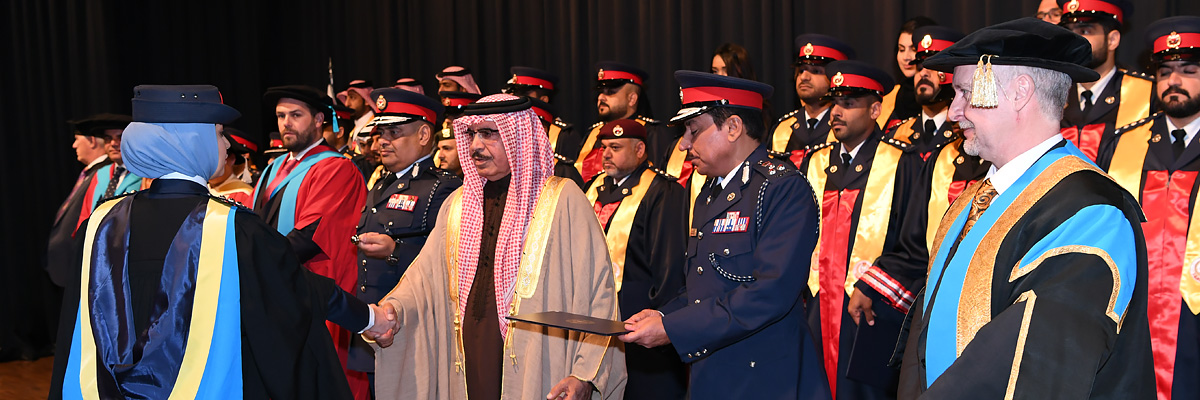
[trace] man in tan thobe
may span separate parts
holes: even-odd
[[[426,245],[396,287],[380,304],[395,309],[395,335],[378,338],[376,373],[378,399],[484,399],[513,398],[621,399],[626,380],[623,346],[613,338],[511,321],[506,316],[545,311],[562,311],[613,320],[620,319],[606,241],[592,209],[582,192],[568,181],[553,176],[553,157],[545,133],[527,98],[493,94],[466,108],[464,115],[454,121],[455,139],[465,161],[463,186],[447,199]]]

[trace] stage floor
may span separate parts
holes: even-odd
[[[53,357],[44,357],[35,361],[13,361],[0,363],[0,399],[19,400],[47,399],[53,366]]]

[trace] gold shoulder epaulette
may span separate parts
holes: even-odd
[[[595,129],[600,127],[603,126],[604,122],[598,122],[589,127],[589,131],[591,129]]]
[[[555,125],[559,126],[560,128],[567,129],[571,128],[573,125],[562,120],[556,118],[553,123]]]

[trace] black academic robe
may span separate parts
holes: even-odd
[[[50,232],[47,248],[45,269],[56,286],[63,287],[73,273],[77,271],[75,261],[79,256],[75,251],[74,245],[75,241],[74,237],[86,192],[95,176],[96,171],[113,162],[107,159],[85,170],[86,175],[60,207]]]
[[[813,182],[826,181],[817,200],[822,202],[822,232],[819,252],[813,256],[814,260],[828,259],[837,266],[820,265],[817,282],[811,280],[804,293],[808,311],[810,328],[817,336],[818,350],[822,356],[836,399],[881,399],[894,397],[898,371],[887,367],[904,314],[890,307],[875,307],[875,325],[857,325],[847,311],[849,296],[844,288],[846,282],[858,282],[865,274],[877,255],[855,262],[855,254],[869,254],[873,242],[881,255],[891,252],[899,241],[901,220],[908,201],[908,185],[920,175],[921,162],[906,161],[903,152],[904,144],[884,137],[877,128],[860,147],[850,165],[845,165],[840,158],[842,144],[837,142],[814,148],[806,157],[800,168]],[[868,186],[872,174],[881,174],[888,162],[896,162],[896,169],[892,181],[882,180],[877,188]],[[893,191],[891,201],[879,204],[882,208],[871,206],[866,202],[886,187]],[[877,234],[859,233],[860,228],[885,225],[887,229]],[[899,158],[895,161],[876,160],[881,146],[889,146],[882,152]],[[819,282],[819,292],[814,295],[811,286]],[[856,238],[861,234],[865,240],[862,244]],[[885,163],[876,167],[877,161]]]
[[[660,308],[677,295],[683,288],[684,253],[686,244],[687,209],[679,206],[685,202],[685,189],[659,171],[652,169],[653,176],[639,204],[623,204],[624,199],[632,195],[648,165],[644,163],[619,185],[604,173],[599,175],[586,185],[589,197],[596,195],[594,206],[598,209],[636,207],[632,220],[620,221],[613,213],[603,226],[607,234],[618,229],[628,229],[628,236],[618,300],[622,321],[642,310]],[[625,399],[681,399],[685,397],[687,382],[686,370],[671,345],[650,349],[635,345],[625,347],[629,379],[625,392]]]
[[[240,207],[236,211],[234,232],[237,242],[241,299],[243,393],[247,399],[349,399],[351,394],[324,323],[326,319],[354,332],[365,329],[370,318],[367,306],[339,288],[330,280],[301,267],[286,239],[264,223],[250,210]],[[163,258],[185,217],[197,207],[203,207],[210,197],[207,188],[189,181],[158,179],[146,190],[133,194],[128,251],[131,308],[136,328],[143,332],[149,321],[162,269],[144,268]],[[65,373],[80,299],[78,290],[65,290],[58,337],[59,356],[55,357],[50,399],[60,398]],[[75,264],[76,270],[67,287],[79,288],[82,255]],[[82,253],[85,235],[82,230],[77,236],[76,247]]]
[[[1148,117],[1152,110],[1153,82],[1147,75],[1118,68],[1114,75],[1101,92],[1093,95],[1093,107],[1085,112],[1080,107],[1079,86],[1072,83],[1061,122],[1061,133],[1091,159],[1095,160],[1097,155],[1113,138],[1116,129]]]
[[[1149,319],[1157,323],[1151,324],[1150,335],[1156,358],[1157,388],[1161,398],[1187,399],[1200,398],[1200,328],[1199,303],[1188,304],[1182,295],[1181,279],[1193,281],[1200,277],[1193,260],[1187,257],[1186,245],[1200,242],[1200,234],[1191,228],[1190,222],[1197,217],[1196,203],[1200,188],[1200,147],[1195,136],[1177,160],[1174,156],[1165,117],[1161,113],[1143,122],[1118,130],[1114,139],[1098,158],[1099,163],[1127,190],[1136,193],[1148,220],[1142,226],[1146,238],[1149,270]],[[1139,142],[1145,147],[1132,148]]]
[[[1147,316],[1147,262],[1141,212],[1135,199],[1090,163],[1065,140],[1048,152],[1010,188],[995,197],[960,243],[955,242],[980,184],[971,185],[950,208],[933,247],[939,252],[932,263],[927,294],[920,294],[906,323],[911,325],[904,354],[899,399],[1064,398],[1119,399],[1155,399],[1153,366]],[[952,359],[930,383],[927,368]]]

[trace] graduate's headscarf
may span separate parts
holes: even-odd
[[[444,79],[449,79],[459,84],[464,92],[475,94],[481,94],[480,88],[476,83],[470,70],[464,67],[458,66],[451,66],[443,69],[440,73],[436,74],[436,78],[439,82]]]
[[[463,116],[454,120],[453,127],[460,160],[470,160],[471,144],[465,133],[471,125],[487,120],[493,121],[498,126],[502,142],[510,164],[511,176],[503,215],[497,237],[494,259],[494,278],[497,312],[500,317],[499,329],[503,336],[507,336],[508,326],[505,316],[512,300],[526,232],[539,196],[548,178],[553,175],[553,156],[545,130],[532,109],[527,98],[495,93],[465,108]],[[458,270],[458,313],[463,313],[478,265],[483,225],[483,189],[486,179],[480,176],[473,163],[463,162],[464,175],[460,206],[461,223],[459,231],[457,258]]]
[[[216,87],[209,85],[141,85],[134,88],[133,109],[133,121],[125,130],[122,137],[122,155],[126,168],[136,175],[149,178],[186,178],[203,184],[218,170],[220,157],[224,149],[219,148],[215,124],[226,124],[240,117],[240,113],[222,103],[220,94]]]

